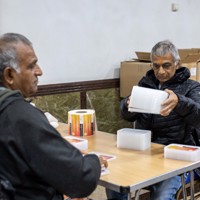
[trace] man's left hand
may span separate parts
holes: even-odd
[[[177,106],[178,102],[178,98],[176,94],[171,90],[166,89],[165,91],[169,94],[168,98],[161,104],[164,108],[161,110],[160,114],[163,116],[168,116],[173,109]]]

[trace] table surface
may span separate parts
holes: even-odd
[[[159,144],[152,143],[150,148],[146,150],[142,151],[124,149],[120,149],[116,147],[116,135],[99,131],[95,131],[97,132],[92,136],[86,136],[83,138],[88,139],[88,152],[95,151],[115,155],[117,158],[108,162],[108,168],[110,172],[109,174],[101,176],[99,183],[99,185],[109,188],[116,191],[123,191],[132,192],[174,176],[179,175],[185,172],[190,171],[196,168],[200,167],[200,161],[196,162],[185,161],[169,159],[164,158],[164,146]],[[67,125],[60,123],[57,129],[63,137],[67,135]]]

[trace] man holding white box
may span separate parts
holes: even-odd
[[[197,82],[189,79],[190,75],[190,72],[188,68],[180,66],[180,57],[177,48],[170,41],[166,40],[158,43],[152,48],[151,55],[152,69],[148,71],[144,77],[139,81],[138,86],[146,88],[164,91],[168,93],[168,98],[161,103],[161,108],[160,113],[156,114],[148,111],[140,112],[133,111],[129,109],[130,95],[121,101],[121,113],[123,118],[131,122],[135,122],[135,128],[140,129],[150,130],[152,134],[152,142],[167,145],[172,143],[192,145],[199,145],[198,133],[200,129],[200,84]],[[165,181],[156,184],[151,187],[151,200],[175,200],[175,195],[177,191],[181,186],[181,176],[176,176]],[[126,199],[126,197],[111,191],[107,190],[107,196],[111,199]],[[134,107],[134,99],[133,101],[131,106]],[[198,170],[194,170],[196,172],[200,174]],[[135,94],[133,91],[131,95]]]

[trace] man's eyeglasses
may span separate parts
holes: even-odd
[[[167,63],[163,63],[162,65],[155,63],[152,63],[151,66],[153,70],[159,70],[161,66],[162,66],[163,69],[166,70],[170,69],[174,64],[173,64],[169,62],[165,62]]]

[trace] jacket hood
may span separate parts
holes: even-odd
[[[5,101],[6,98],[7,100],[7,98],[16,94],[20,94],[20,92],[16,90],[11,90],[4,87],[0,87],[0,112],[2,109],[2,107],[6,107],[5,106],[9,104],[10,101],[4,106],[3,105]]]

